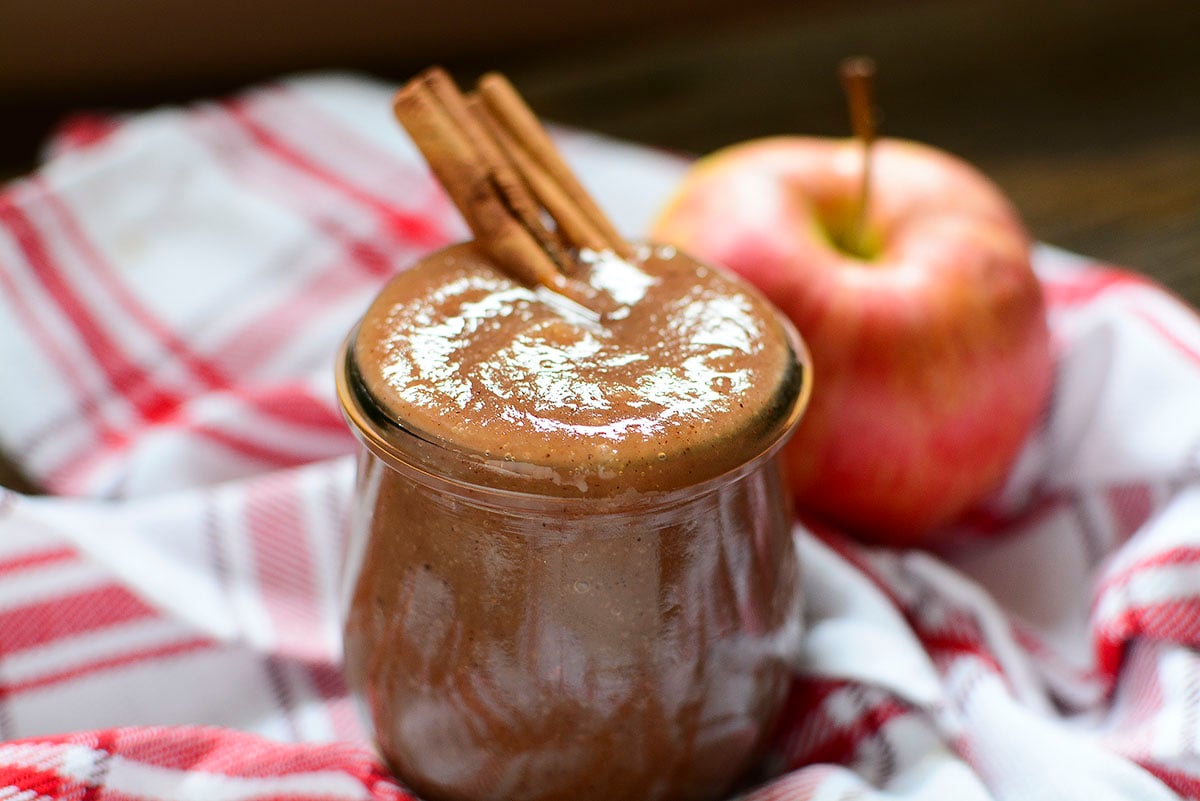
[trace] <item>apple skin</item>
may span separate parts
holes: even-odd
[[[834,243],[853,221],[861,177],[862,147],[854,140],[782,137],[738,144],[705,157],[692,168],[652,229],[651,240],[675,245],[701,259],[726,266],[755,284],[793,321],[811,349],[814,362],[814,395],[796,434],[784,452],[798,507],[867,540],[897,546],[930,545],[945,526],[999,486],[1045,407],[1053,378],[1053,359],[1041,288],[1030,266],[1030,239],[1012,206],[989,180],[960,159],[928,146],[892,139],[874,143],[867,253],[860,258]]]

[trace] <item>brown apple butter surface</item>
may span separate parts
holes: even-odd
[[[383,416],[417,435],[475,458],[514,479],[557,484],[565,494],[608,495],[628,489],[644,491],[692,484],[736,466],[759,451],[791,413],[800,377],[789,338],[772,308],[753,288],[667,248],[644,248],[629,262],[606,252],[585,260],[573,278],[587,307],[549,290],[521,285],[496,268],[473,243],[444,249],[393,279],[369,308],[353,346],[352,355],[370,400]]]
[[[801,628],[799,585],[789,513],[773,455],[799,419],[807,383],[798,341],[762,297],[736,279],[668,249],[641,248],[628,262],[610,254],[587,255],[570,276],[580,302],[513,282],[470,243],[439,251],[392,280],[369,309],[348,349],[342,380],[346,412],[369,447],[360,461],[356,514],[347,551],[346,672],[390,768],[422,797],[460,801],[587,801],[605,799],[709,799],[718,797],[752,766],[783,700]]]

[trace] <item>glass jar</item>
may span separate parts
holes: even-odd
[[[758,454],[722,475],[682,488],[606,498],[566,497],[517,490],[484,472],[464,472],[464,456],[414,435],[377,412],[345,348],[338,364],[338,390],[344,413],[363,444],[346,558],[344,606],[346,674],[383,757],[396,775],[423,798],[509,801],[711,799],[723,795],[753,765],[782,705],[802,631],[801,593],[790,509],[776,456],[798,422],[808,396],[810,368],[803,344],[788,326],[801,380]]]

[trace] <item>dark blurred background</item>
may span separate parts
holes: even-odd
[[[34,165],[38,143],[62,115],[76,109],[138,108],[230,91],[251,82],[298,70],[349,67],[397,82],[431,62],[443,63],[465,80],[490,67],[506,71],[540,114],[560,121],[687,152],[700,153],[749,137],[790,132],[844,135],[848,125],[834,67],[845,54],[871,53],[880,65],[879,96],[886,134],[920,139],[959,153],[993,176],[1017,203],[1037,237],[1096,257],[1145,270],[1200,304],[1200,4],[1193,0],[1053,2],[1042,0],[865,0],[785,2],[778,0],[613,0],[603,3],[366,0],[206,0],[197,4],[173,0],[0,0],[0,176],[15,176]]]

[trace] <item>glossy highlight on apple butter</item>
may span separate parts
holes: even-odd
[[[757,292],[733,278],[664,247],[642,246],[629,261],[609,252],[585,252],[571,276],[579,302],[545,288],[522,285],[494,267],[480,249],[469,243],[442,250],[393,280],[377,298],[362,321],[350,353],[369,399],[382,416],[411,432],[507,472],[551,477],[567,494],[611,494],[625,490],[665,489],[703,481],[747,460],[787,426],[805,377],[784,323]]]

